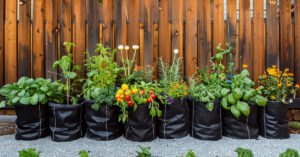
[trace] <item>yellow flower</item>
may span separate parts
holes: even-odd
[[[138,89],[136,88],[135,88],[132,90],[135,94],[138,93]]]
[[[277,66],[276,65],[272,65],[272,68],[276,68]]]
[[[188,95],[188,92],[185,92],[184,95]]]
[[[265,78],[267,78],[267,75],[265,74],[262,76]]]
[[[248,65],[244,64],[241,66],[244,68],[248,68]]]
[[[288,82],[287,85],[289,87],[293,86],[292,85],[292,84]]]
[[[277,99],[276,98],[276,97],[272,95],[270,98],[273,100]]]
[[[287,75],[293,77],[295,75],[292,73],[290,73]]]
[[[120,89],[120,90],[117,91],[117,94],[122,95],[124,94],[124,91]]]
[[[282,82],[279,82],[278,85],[278,87],[281,87],[282,86]]]
[[[152,66],[150,65],[145,66],[148,68],[149,68]]]
[[[274,69],[268,68],[267,70],[270,75],[275,76],[278,74],[277,70],[279,69]]]
[[[125,91],[129,89],[129,86],[126,84],[122,84],[121,88],[122,88],[123,91]]]
[[[296,83],[295,88],[299,88],[299,84],[297,84]]]

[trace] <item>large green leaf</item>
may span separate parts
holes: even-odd
[[[243,93],[240,88],[235,88],[233,91],[233,96],[235,100],[239,100],[243,97]]]
[[[237,101],[234,97],[232,93],[230,93],[227,97],[228,104],[229,103],[233,105],[235,105]]]
[[[24,97],[20,98],[20,102],[19,100],[20,103],[25,105],[29,105],[31,101],[31,98],[29,97]]]
[[[239,118],[241,114],[239,110],[237,109],[236,105],[232,105],[230,109],[232,114],[237,118],[239,119]]]
[[[18,94],[19,97],[23,97],[24,96],[26,91],[25,90],[21,90]]]
[[[250,97],[251,98],[252,97],[255,91],[254,89],[248,89],[250,90],[246,91],[243,97],[244,102],[245,101],[248,101]]]
[[[231,108],[227,106],[229,105],[228,104],[227,97],[223,97],[221,101],[221,104],[224,109],[228,110]]]
[[[214,103],[210,101],[211,102],[206,103],[206,106],[207,110],[212,111],[214,106]]]
[[[230,90],[226,88],[222,88],[221,90],[221,94],[224,98],[230,91]]]
[[[266,106],[267,102],[267,98],[263,97],[264,96],[257,95],[255,101],[258,106]]]
[[[242,101],[238,101],[236,107],[237,105],[237,109],[242,112],[243,115],[248,116],[249,116],[250,112],[250,108],[248,104],[247,103]]]
[[[37,104],[39,99],[39,95],[38,94],[34,94],[31,99],[30,104],[35,105]]]
[[[1,101],[0,104],[0,108],[4,108],[5,106],[5,101]]]
[[[15,97],[12,99],[12,103],[15,104],[20,100],[20,97]]]

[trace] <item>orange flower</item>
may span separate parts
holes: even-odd
[[[285,68],[284,71],[287,71],[285,72],[289,71],[289,68]]]
[[[282,86],[282,82],[279,82],[278,85],[278,87],[281,87]]]
[[[297,84],[296,83],[295,88],[299,88],[299,84]]]
[[[260,86],[259,86],[255,89],[258,90],[260,89]]]
[[[148,68],[149,68],[152,66],[150,65],[145,66]]]
[[[287,85],[289,87],[293,86],[292,85],[292,84],[288,82]]]

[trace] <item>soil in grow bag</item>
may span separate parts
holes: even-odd
[[[221,112],[221,108],[220,101],[215,101],[215,103],[214,107],[212,111],[206,110],[208,109],[204,106],[207,104],[200,102],[197,101],[193,98],[189,98],[188,101],[190,112],[189,111],[190,118],[189,122],[190,126],[190,130],[189,132],[192,137],[203,140],[218,140],[222,138],[222,129]]]
[[[34,140],[45,137],[49,135],[48,114],[47,105],[42,105],[38,104],[36,105],[32,105],[14,104],[17,117],[16,122],[17,127],[15,137],[16,140]]]
[[[100,111],[97,111],[93,110],[91,105],[93,105],[95,101],[86,100],[85,103],[85,122],[87,126],[87,133],[86,133],[88,138],[96,140],[112,140],[117,138],[121,136],[122,134],[122,129],[121,125],[118,121],[119,109],[117,106],[109,106],[105,104],[102,104],[99,110]]]
[[[50,134],[52,138],[53,141],[62,142],[75,140],[83,136],[82,127],[82,115],[83,103],[72,105],[49,103],[50,113],[49,119],[50,127]]]
[[[288,128],[288,121],[289,121],[288,117],[288,113],[289,105],[278,102],[271,101],[266,103],[268,104],[264,107],[259,107],[258,119],[260,132],[259,130],[260,135],[266,138],[277,139],[285,139],[290,137],[290,132]]]
[[[128,116],[127,121],[124,125],[125,129],[124,137],[129,140],[139,142],[153,141],[157,136],[156,131],[156,118],[151,116],[150,113],[149,104],[141,104],[143,105],[138,105],[137,110],[133,112],[133,108],[130,108],[128,112]]]
[[[162,112],[162,116],[158,118],[158,122],[157,126],[158,130],[158,137],[160,138],[169,139],[180,138],[188,135],[189,125],[189,110],[188,105],[185,99],[174,99],[174,102],[171,104],[160,104],[160,108]]]
[[[254,139],[258,138],[259,132],[257,120],[257,110],[258,110],[256,105],[251,105],[250,108],[250,113],[248,117],[247,117],[242,114],[241,115],[238,120],[236,117],[234,117],[230,110],[227,110],[223,109],[223,135],[226,136],[237,139]]]

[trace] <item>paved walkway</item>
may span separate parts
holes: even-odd
[[[17,157],[18,155],[17,151],[22,149],[34,147],[39,151],[42,151],[41,157],[74,157],[78,156],[78,151],[83,150],[90,151],[90,157],[135,157],[136,155],[135,151],[140,149],[136,146],[148,146],[152,147],[151,151],[153,155],[161,157],[182,157],[190,149],[194,150],[198,157],[236,157],[237,155],[234,151],[237,147],[241,147],[251,149],[253,152],[255,157],[278,157],[280,153],[285,151],[288,148],[292,148],[298,150],[300,153],[300,135],[291,135],[291,138],[286,140],[273,140],[262,138],[251,140],[238,140],[225,137],[221,140],[217,141],[203,141],[192,138],[188,136],[184,138],[173,140],[156,139],[155,141],[142,143],[128,141],[121,137],[115,140],[109,141],[96,141],[85,138],[70,142],[59,143],[51,141],[50,137],[34,141],[16,141],[13,135],[6,136],[0,136],[0,157]]]

